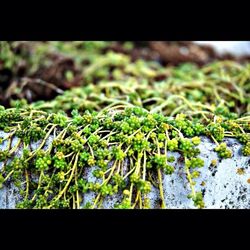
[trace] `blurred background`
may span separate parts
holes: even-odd
[[[94,75],[99,79],[110,74],[110,80],[112,80],[112,72],[118,71],[126,64],[136,63],[135,67],[143,68],[144,63],[150,62],[157,63],[164,67],[178,66],[184,63],[190,63],[194,64],[198,67],[217,61],[224,60],[231,60],[241,64],[250,62],[250,41],[244,41],[152,41],[114,41],[110,42],[106,41],[73,41],[69,42],[57,41],[14,41],[8,42],[4,41],[0,42],[0,105],[10,106],[10,100],[23,98],[30,103],[39,100],[50,100],[64,91],[73,87],[86,85],[91,82],[95,83],[98,79],[89,76],[92,71],[98,68],[98,72]]]

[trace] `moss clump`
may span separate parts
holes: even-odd
[[[199,169],[205,164],[199,157],[200,152],[198,148],[202,136],[206,136],[215,142],[214,149],[221,158],[230,158],[233,154],[223,141],[226,137],[236,137],[242,145],[242,155],[250,156],[250,105],[249,64],[240,64],[230,61],[215,62],[200,68],[193,64],[188,63],[174,67],[166,67],[155,61],[133,60],[129,53],[118,53],[110,49],[113,43],[105,42],[83,42],[65,43],[59,42],[35,43],[32,50],[37,56],[31,57],[24,53],[15,58],[10,58],[17,44],[1,43],[0,61],[6,67],[13,67],[25,59],[29,66],[28,75],[32,75],[41,63],[45,67],[51,64],[48,55],[53,51],[73,58],[82,76],[80,86],[67,91],[50,101],[40,101],[29,104],[25,99],[11,100],[11,108],[0,107],[0,129],[7,133],[0,140],[1,145],[7,144],[7,149],[0,151],[0,160],[3,164],[0,177],[0,186],[4,185],[8,180],[12,180],[20,190],[22,201],[17,207],[22,208],[81,208],[81,196],[90,191],[96,193],[93,202],[86,204],[84,208],[101,208],[104,197],[119,194],[123,196],[121,202],[114,207],[121,208],[149,208],[149,200],[147,196],[153,184],[159,188],[162,208],[166,207],[163,191],[162,174],[171,175],[175,170],[171,163],[176,159],[167,156],[167,151],[175,151],[181,153],[185,163],[184,169],[190,190],[189,197],[199,209],[205,207],[202,194],[196,186],[195,178],[199,177]],[[85,168],[91,171],[96,181],[90,181],[84,176]],[[64,79],[70,81],[75,77],[71,71],[65,71]],[[123,48],[128,52],[133,48],[133,43],[126,43]],[[18,141],[13,147],[11,142],[14,137],[18,137]],[[16,157],[17,150],[22,150],[22,156]],[[125,170],[125,161],[129,162],[129,167]],[[37,148],[30,147],[36,141]]]
[[[184,124],[188,124],[195,128],[197,121],[183,116],[174,119],[160,114],[155,114],[138,107],[117,108],[114,106],[104,112],[86,112],[81,115],[77,112],[73,112],[73,117],[69,117],[65,114],[50,114],[44,111],[19,109],[1,109],[0,114],[3,127],[10,131],[8,135],[2,139],[2,143],[9,140],[18,135],[20,141],[14,146],[9,148],[9,152],[1,151],[4,166],[1,171],[4,181],[11,180],[24,183],[23,201],[18,207],[37,208],[52,208],[75,207],[80,208],[81,201],[80,196],[89,191],[94,191],[96,195],[91,207],[100,207],[105,196],[111,196],[117,193],[123,193],[124,197],[123,202],[117,207],[149,207],[145,202],[153,184],[150,176],[157,176],[162,202],[161,207],[166,207],[162,189],[162,174],[172,174],[175,170],[171,164],[172,160],[166,156],[167,150],[176,151],[185,156],[185,169],[192,193],[192,198],[198,207],[205,207],[196,188],[194,179],[199,176],[198,168],[202,167],[205,163],[198,157],[199,151],[196,145],[201,141],[199,136],[188,138],[181,132]],[[221,157],[231,157],[224,143],[214,148]],[[97,182],[89,182],[84,175],[84,168],[93,168],[93,176],[97,178]],[[197,126],[204,126],[202,132],[196,133],[205,137],[211,130],[209,121],[204,121]],[[23,153],[19,159],[14,157],[23,143]],[[249,121],[233,121],[239,125],[238,129],[243,130],[244,124]],[[36,149],[30,150],[29,145],[36,141],[40,142]],[[127,172],[123,169],[125,160],[130,162]],[[30,135],[37,134],[38,129],[44,132],[39,137]],[[236,130],[228,131],[225,129],[224,133],[240,133]],[[231,120],[223,120],[224,125],[230,124]],[[53,141],[44,147],[49,138],[53,138]],[[124,124],[129,124],[128,130]],[[244,147],[248,147],[248,141]],[[8,163],[7,159],[13,159]]]

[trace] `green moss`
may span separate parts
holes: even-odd
[[[18,135],[21,141],[28,145],[40,139],[39,144],[43,146],[49,136],[56,136],[45,151],[40,146],[32,151],[25,149],[20,159],[13,157],[19,147],[15,147],[9,151],[2,151],[2,161],[12,159],[11,164],[6,165],[1,172],[3,178],[18,180],[26,183],[26,188],[23,193],[23,201],[20,206],[49,208],[54,207],[80,207],[78,196],[90,190],[96,191],[96,198],[91,207],[100,206],[102,201],[101,197],[113,195],[118,192],[131,189],[131,185],[135,185],[132,192],[145,198],[151,187],[152,183],[150,176],[156,174],[159,170],[166,174],[171,174],[176,170],[168,163],[173,161],[159,150],[166,150],[177,151],[185,157],[185,163],[188,179],[193,190],[196,183],[191,179],[198,177],[199,171],[193,169],[202,167],[205,163],[198,157],[199,151],[196,146],[200,141],[200,137],[197,136],[191,139],[184,137],[181,131],[180,117],[173,119],[160,115],[153,115],[145,111],[141,112],[137,107],[132,108],[118,109],[114,113],[112,108],[104,114],[87,112],[81,115],[77,112],[78,120],[84,121],[83,125],[72,127],[71,123],[75,120],[75,116],[71,118],[64,114],[60,114],[60,121],[51,119],[51,114],[35,110],[27,111],[23,109],[7,109],[0,112],[2,119],[2,125],[8,124],[8,128],[12,131],[11,137]],[[94,166],[98,167],[92,173],[99,181],[95,183],[90,183],[86,180],[81,182],[84,177],[82,168],[90,168]],[[224,142],[215,148],[221,158],[231,157],[232,153],[227,148]],[[131,164],[128,171],[129,175],[124,179],[121,175],[125,160],[129,160]],[[199,126],[203,126],[206,135],[211,132],[211,122],[201,120]],[[224,129],[223,134],[233,133],[245,143],[247,136],[238,136],[238,132],[228,126],[224,126],[233,130]],[[181,119],[182,123],[196,126],[196,120],[188,119],[184,115]],[[203,207],[200,196],[193,194],[194,203],[199,207]],[[129,197],[131,206],[139,206],[136,196]],[[129,123],[129,133],[125,134],[120,124]],[[39,180],[35,185],[31,184],[30,176],[37,175]],[[249,121],[235,120],[238,128],[242,129],[242,124]],[[22,127],[23,136],[20,136],[20,126],[26,122],[30,125]],[[247,155],[249,141],[243,148],[243,153]],[[89,130],[85,128],[91,128],[98,121],[98,126]],[[148,129],[141,132],[143,123]],[[37,130],[43,131],[42,137],[38,135]],[[223,120],[225,124],[232,121]],[[119,206],[126,207],[122,202]],[[174,135],[171,131],[177,131]],[[40,122],[44,120],[49,122]],[[64,123],[62,127],[61,120]]]
[[[29,76],[41,66],[51,65],[48,56],[52,51],[73,58],[77,68],[82,71],[82,86],[67,91],[50,101],[41,101],[30,104],[25,100],[12,100],[11,104],[13,108],[7,109],[0,107],[0,129],[10,134],[0,140],[1,144],[8,142],[15,136],[20,140],[16,146],[0,152],[0,159],[4,164],[0,177],[0,185],[4,185],[7,180],[13,180],[17,185],[23,198],[18,208],[80,208],[80,198],[83,193],[95,191],[95,198],[92,203],[87,204],[85,208],[102,207],[103,197],[122,192],[123,198],[116,208],[149,208],[149,201],[147,195],[153,184],[159,187],[161,197],[162,207],[165,207],[162,189],[162,174],[172,174],[175,170],[171,164],[175,159],[167,156],[167,151],[177,151],[186,159],[184,168],[191,192],[189,196],[197,207],[201,208],[205,206],[201,192],[197,190],[194,179],[199,176],[199,168],[205,164],[199,157],[200,152],[198,148],[202,136],[210,137],[215,143],[215,150],[221,158],[232,157],[232,153],[223,141],[225,137],[236,137],[242,145],[242,154],[249,157],[250,129],[250,105],[249,64],[239,64],[229,61],[215,62],[200,68],[194,64],[188,63],[173,67],[165,67],[156,62],[141,60],[132,60],[131,55],[110,51],[114,42],[60,42],[34,43],[32,50],[36,56],[30,57],[22,51],[20,58],[12,53],[17,43],[1,42],[0,60],[6,68],[14,67],[21,60],[27,61]],[[98,179],[94,183],[84,179],[84,168],[93,168],[92,174]],[[70,82],[75,75],[70,71],[65,71],[65,79]],[[125,51],[133,50],[134,43],[123,43]],[[20,158],[14,156],[20,145],[23,145],[23,152]],[[123,173],[125,161],[129,162],[127,176]],[[45,150],[44,146],[50,136],[55,137]],[[36,142],[40,145],[37,149],[30,149],[29,145]]]

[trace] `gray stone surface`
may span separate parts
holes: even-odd
[[[240,152],[241,145],[234,139],[230,138],[227,138],[223,141],[226,142],[233,153],[233,158],[220,160],[214,150],[215,145],[210,139],[203,137],[200,145],[198,146],[201,152],[200,156],[205,162],[205,166],[199,169],[201,172],[201,176],[197,178],[196,191],[203,191],[206,208],[250,208],[250,185],[247,181],[250,177],[250,157],[244,157]],[[175,155],[175,162],[171,163],[175,168],[175,172],[171,176],[165,175],[163,177],[163,182],[165,202],[168,208],[195,208],[192,201],[186,197],[189,192],[190,194],[190,188],[185,176],[182,157],[176,152],[168,152],[168,156]],[[15,204],[19,199],[18,191],[12,184],[7,187],[5,185],[0,191],[0,208],[15,208]],[[147,196],[149,197],[153,208],[159,208],[159,189],[153,186],[151,193]],[[106,197],[103,203],[103,208],[113,208],[115,204],[121,200],[121,195],[118,194],[113,197]],[[90,192],[84,195],[82,206],[91,201],[96,196]],[[89,181],[95,181],[95,179],[92,175],[93,168],[91,168],[91,173],[89,169],[85,174]],[[215,167],[211,166],[211,161],[216,159],[218,163]],[[239,168],[244,169],[244,174],[240,174],[237,172]],[[7,143],[4,143],[0,148],[2,150],[7,148]],[[50,137],[44,148],[54,139]],[[39,142],[32,145],[33,149],[39,146]],[[14,146],[17,142],[16,137],[13,141],[11,146]],[[4,136],[8,135],[0,131],[0,136],[4,137]],[[20,155],[22,148],[20,148],[16,154]],[[205,181],[205,186],[201,185]],[[127,161],[124,165],[128,166]],[[2,164],[0,164],[1,169]]]

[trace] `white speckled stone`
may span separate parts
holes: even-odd
[[[241,145],[235,139],[227,138],[224,140],[233,153],[233,157],[229,159],[219,159],[216,152],[214,152],[215,144],[208,138],[202,137],[201,144],[198,146],[201,152],[200,157],[205,161],[205,166],[199,169],[201,173],[200,177],[196,179],[196,191],[202,191],[204,194],[204,199],[206,208],[250,208],[250,185],[247,181],[250,177],[250,157],[243,156],[240,152]],[[178,152],[168,152],[168,156],[174,155],[176,161],[172,163],[169,163],[175,167],[175,172],[171,175],[163,175],[163,183],[165,202],[168,208],[195,208],[192,201],[186,197],[190,192],[189,185],[184,173],[183,162],[182,158]],[[12,183],[0,189],[0,208],[14,208],[19,199],[18,191]],[[149,196],[152,208],[159,208],[159,189],[153,186]],[[121,194],[118,194],[112,197],[106,197],[103,203],[103,208],[113,208],[115,204],[121,200]],[[90,192],[84,195],[82,205],[84,206],[87,202],[91,202],[95,196],[93,192]],[[96,181],[96,178],[92,176],[93,167],[91,170],[86,169],[85,174],[86,178],[90,181]],[[236,172],[239,168],[243,168],[245,172],[244,174],[240,175]],[[218,162],[216,167],[211,166],[211,161],[215,159]],[[53,139],[51,136],[44,147],[46,149]],[[7,148],[7,143],[0,146],[2,150]],[[39,146],[39,142],[32,145],[33,149]],[[5,137],[7,134],[0,131],[0,136]],[[19,155],[22,150],[21,146],[17,153]],[[13,140],[12,146],[14,146],[17,140]],[[202,181],[205,181],[205,186],[201,186]],[[127,161],[125,164],[127,170],[128,163]]]

